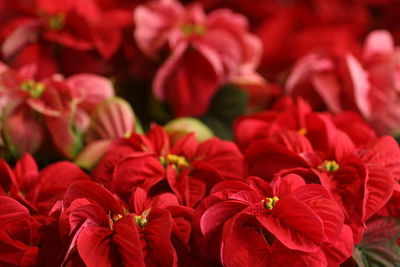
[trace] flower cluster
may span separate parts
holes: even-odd
[[[2,212],[6,222],[5,231],[8,253],[20,253],[18,260],[4,255],[4,263],[29,266],[36,262],[50,266],[83,263],[87,266],[145,266],[162,265],[169,266],[219,263],[225,266],[237,266],[253,263],[259,266],[276,266],[298,264],[304,266],[330,266],[339,265],[351,256],[355,245],[361,242],[368,219],[379,214],[395,215],[389,201],[396,198],[400,176],[400,150],[392,137],[376,137],[374,132],[355,112],[336,115],[314,112],[303,100],[281,99],[272,110],[241,117],[236,121],[235,130],[240,149],[234,143],[213,137],[205,141],[198,141],[192,132],[173,139],[162,127],[155,125],[145,134],[132,133],[128,136],[114,140],[88,177],[74,164],[66,162],[54,163],[40,171],[32,157],[26,154],[12,168],[2,160],[2,205],[6,205]]]
[[[129,0],[22,0],[0,1],[0,266],[45,267],[189,266],[260,267],[296,266],[325,267],[400,266],[400,260],[400,61],[400,25],[397,18],[400,5],[392,0],[281,1],[217,0]]]
[[[55,0],[36,0],[22,1],[18,0],[4,3],[0,6],[1,25],[2,23],[0,34],[2,59],[18,68],[28,64],[35,64],[40,68],[36,74],[37,78],[45,78],[56,72],[62,72],[70,75],[77,73],[91,71],[89,72],[105,73],[105,61],[110,60],[120,48],[123,39],[124,29],[129,28],[131,20],[131,13],[128,6],[123,5],[122,1],[98,1],[94,0],[84,1],[75,0],[62,3]],[[76,65],[74,58],[81,57],[81,65]],[[102,19],[106,16],[107,20]]]

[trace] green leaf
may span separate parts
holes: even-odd
[[[393,217],[379,217],[368,221],[366,230],[365,231],[362,242],[355,246],[355,250],[353,254],[353,258],[359,267],[391,267],[400,266],[400,249],[399,245],[400,237],[400,219]]]
[[[398,144],[400,144],[400,129],[398,130],[393,131],[389,134],[392,135],[394,137]]]
[[[244,114],[247,102],[247,94],[242,90],[235,86],[231,85],[226,85],[220,88],[212,100],[210,107],[207,113],[208,116],[213,116],[226,123],[231,124],[235,119],[237,117]]]
[[[229,140],[233,140],[232,124],[237,117],[244,114],[247,102],[247,94],[243,91],[237,87],[232,85],[225,85],[218,91],[212,100],[208,111],[206,115],[200,118],[213,132],[217,136],[222,139]]]
[[[216,117],[212,116],[204,116],[204,117],[200,119],[211,129],[215,136],[225,140],[233,140],[233,134],[231,129],[231,125],[225,123]]]
[[[157,100],[153,97],[152,96],[149,100],[148,109],[149,114],[151,119],[156,122],[160,124],[164,124],[173,119],[173,117],[169,108],[166,104],[164,104]]]

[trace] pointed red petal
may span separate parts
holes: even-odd
[[[167,266],[176,266],[177,262],[177,256],[174,248],[171,243],[170,239],[172,227],[172,220],[171,216],[169,212],[165,210],[159,210],[154,209],[150,213],[148,220],[148,224],[144,228],[145,233],[145,237],[148,247],[146,248],[148,257],[145,259],[157,265],[164,264]],[[146,261],[146,266],[148,263]]]
[[[260,140],[252,143],[248,148],[245,153],[245,158],[248,166],[249,174],[257,176],[269,180],[272,178],[273,174],[283,169],[288,169],[298,167],[308,167],[308,164],[300,156],[283,146],[267,140]]]
[[[238,216],[230,219],[224,224],[222,241],[221,246],[221,260],[224,266],[268,266],[270,254],[270,247],[263,237],[254,227],[241,225],[241,223],[236,221]]]
[[[240,211],[244,209],[248,206],[244,203],[237,201],[224,201],[215,204],[208,208],[203,214],[200,221],[200,225],[203,235],[207,235],[213,232],[228,219],[230,218]]]
[[[361,152],[361,157],[366,163],[371,164],[383,166],[386,169],[392,173],[393,177],[396,181],[400,181],[400,152],[399,147],[397,143],[393,137],[388,136],[384,136],[376,140],[368,145],[365,150]]]
[[[340,234],[338,237],[336,242],[331,245],[322,247],[329,263],[329,266],[334,266],[339,265],[349,258],[353,252],[354,246],[353,238],[353,234],[351,229],[348,225],[344,225]]]
[[[270,215],[260,215],[256,217],[258,221],[280,241],[288,248],[308,252],[312,252],[317,250],[324,240],[323,223],[321,219],[308,206],[292,196],[286,196],[275,204]]]
[[[138,153],[133,153],[121,160],[115,168],[112,183],[112,190],[124,199],[128,199],[132,191],[135,187],[140,186],[146,191],[158,183],[165,178],[165,170],[159,160],[155,157],[153,153],[137,152]]]
[[[81,181],[75,183],[68,187],[67,191],[66,191],[64,196],[63,201],[65,207],[69,207],[71,205],[72,201],[76,199],[83,198],[87,199],[96,203],[105,210],[106,213],[110,212],[114,215],[118,214],[122,214],[122,210],[121,205],[115,197],[107,190],[103,187],[96,183],[89,181]]]
[[[77,245],[78,251],[80,256],[87,266],[109,267],[113,266],[111,255],[111,237],[112,233],[109,229],[101,227],[91,226],[92,227],[87,227],[81,231],[77,240]]]
[[[79,167],[72,163],[68,162],[57,162],[47,167],[40,172],[38,190],[38,195],[35,203],[38,209],[42,210],[44,212],[48,212],[52,207],[56,201],[61,200],[64,193],[69,186],[75,182],[82,181],[86,181],[91,180]]]
[[[363,215],[363,221],[365,221],[382,208],[388,201],[392,195],[394,188],[395,182],[390,173],[390,170],[380,166],[368,166],[368,178],[366,179],[365,192],[365,212]]]
[[[137,226],[134,220],[133,215],[130,215],[123,218],[114,225],[113,243],[118,246],[118,255],[120,255],[122,262],[125,266],[134,266],[143,267],[145,266],[144,259],[140,237]]]

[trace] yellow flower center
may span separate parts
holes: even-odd
[[[182,30],[183,35],[187,36],[196,35],[201,36],[205,34],[206,32],[206,27],[202,25],[194,24],[186,24],[181,27],[181,32]]]
[[[262,201],[263,202],[265,210],[266,209],[267,209],[271,210],[279,200],[280,199],[276,196],[275,196],[271,198],[268,198],[268,197],[260,201]]]
[[[148,221],[147,217],[149,216],[151,210],[150,208],[143,211],[141,215],[137,215],[134,217],[135,221],[135,222],[139,227],[143,228],[147,225]]]
[[[65,14],[60,12],[54,15],[50,15],[48,18],[48,25],[51,30],[60,30],[64,28],[65,20]]]
[[[336,161],[332,160],[325,160],[323,163],[322,167],[329,172],[333,173],[334,172],[338,170],[340,166],[339,165]]]
[[[306,135],[308,131],[307,130],[306,128],[300,128],[297,132],[302,135]]]
[[[181,169],[189,166],[189,164],[184,156],[180,156],[172,154],[169,154],[165,157],[160,157],[160,161],[164,166],[168,165],[172,165],[175,168]]]
[[[114,223],[118,221],[123,218],[123,215],[119,214],[115,215],[112,217],[112,220]]]
[[[135,217],[135,221],[138,226],[142,228],[143,228],[147,225],[148,221],[147,218],[141,215],[136,215]]]
[[[40,98],[43,93],[45,89],[45,85],[42,83],[31,80],[28,80],[21,84],[21,89],[29,93],[32,97],[36,98]]]

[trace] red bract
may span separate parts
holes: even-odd
[[[221,84],[243,75],[250,75],[254,73],[260,59],[262,51],[260,41],[253,35],[248,32],[247,19],[226,9],[218,9],[206,15],[200,5],[195,4],[186,8],[174,0],[162,0],[143,6],[138,6],[133,14],[136,23],[135,38],[139,46],[148,56],[156,57],[164,47],[173,52],[157,72],[153,85],[153,94],[160,100],[166,101],[172,108],[175,116],[197,116],[202,115],[206,112],[212,98]],[[191,99],[196,99],[196,105],[192,103]]]
[[[77,166],[69,162],[59,162],[48,166],[39,172],[37,165],[33,158],[28,154],[24,154],[22,158],[17,162],[13,170],[9,166],[4,160],[0,160],[1,175],[0,184],[0,193],[8,195],[17,200],[31,211],[32,215],[43,216],[47,216],[50,210],[57,201],[61,200],[66,189],[74,182],[85,180],[89,180],[89,177]]]
[[[389,200],[386,204],[377,214],[378,216],[389,217],[393,217],[400,218],[400,208],[398,204],[400,200],[400,193],[398,189],[398,185],[396,185],[397,187],[393,193],[393,194]]]
[[[362,37],[368,26],[367,22],[369,17],[367,4],[352,0],[348,1],[316,1],[296,1],[289,3],[284,3],[276,1],[261,4],[256,1],[252,4],[243,1],[242,5],[251,6],[255,10],[260,12],[254,28],[256,33],[260,38],[264,46],[264,52],[261,66],[265,68],[270,78],[280,79],[280,74],[284,73],[297,60],[305,55],[315,51],[324,54],[330,54],[341,55],[358,46],[357,39]],[[262,7],[270,4],[270,8],[261,13]],[[247,12],[245,8],[243,12]]]
[[[133,193],[130,203],[130,208],[121,202],[118,198],[102,187],[92,182],[80,182],[72,185],[67,191],[62,202],[63,208],[60,217],[60,232],[67,234],[63,238],[68,241],[68,250],[62,260],[65,264],[78,257],[88,266],[115,266],[119,265],[130,266],[177,266],[177,256],[170,240],[172,235],[181,236],[185,233],[190,233],[190,226],[178,228],[180,218],[191,215],[183,209],[180,216],[178,212],[173,212],[175,220],[168,209],[178,204],[176,198],[171,194],[162,194],[152,199],[148,199],[145,192],[139,188]]]
[[[38,250],[36,242],[38,240],[34,240],[35,223],[33,219],[31,218],[27,209],[15,200],[6,196],[0,196],[0,263],[4,266],[36,266],[36,261]]]
[[[372,128],[356,113],[350,112],[344,112],[333,116],[327,113],[313,112],[310,105],[300,98],[296,99],[283,97],[269,110],[249,115],[245,115],[237,118],[234,125],[235,139],[239,146],[244,150],[249,144],[255,140],[268,138],[277,132],[289,130],[296,131],[307,138],[316,150],[323,151],[329,150],[334,143],[336,128],[346,133],[357,146],[365,144],[375,139],[376,135]]]
[[[382,30],[372,32],[368,35],[364,45],[363,56],[362,60],[359,62],[350,55],[346,59],[351,78],[351,82],[355,98],[354,100],[361,113],[380,134],[387,134],[399,128],[400,116],[397,109],[399,103],[399,92],[400,88],[399,71],[399,48],[394,46],[394,42],[390,33],[386,31]]]
[[[175,193],[181,203],[187,206],[193,206],[204,197],[207,191],[217,182],[227,179],[240,179],[242,172],[242,155],[233,143],[215,138],[199,143],[191,133],[179,138],[174,144],[170,144],[170,140],[163,127],[155,126],[144,136],[133,133],[130,138],[117,141],[112,145],[110,150],[100,162],[94,171],[95,180],[108,186],[125,200],[136,186],[140,186],[151,194],[162,192],[166,190]]]
[[[352,237],[341,235],[342,231],[347,234],[349,233],[343,225],[344,215],[338,206],[321,185],[306,185],[303,179],[296,175],[288,175],[284,177],[278,177],[270,184],[256,177],[249,178],[247,183],[240,181],[225,181],[218,184],[213,188],[211,196],[205,199],[196,212],[196,216],[202,235],[198,240],[203,252],[209,251],[209,247],[219,245],[211,242],[220,242],[220,249],[221,260],[224,266],[237,266],[253,262],[259,266],[274,266],[292,261],[294,258],[285,260],[278,255],[282,253],[292,253],[291,255],[304,264],[310,264],[312,258],[318,258],[322,262],[340,263],[351,255]],[[330,258],[330,249],[342,250],[342,255],[338,258]],[[346,246],[337,245],[347,242]],[[278,256],[275,262],[275,252]],[[220,241],[218,237],[221,233]],[[343,250],[344,246],[348,250]]]

